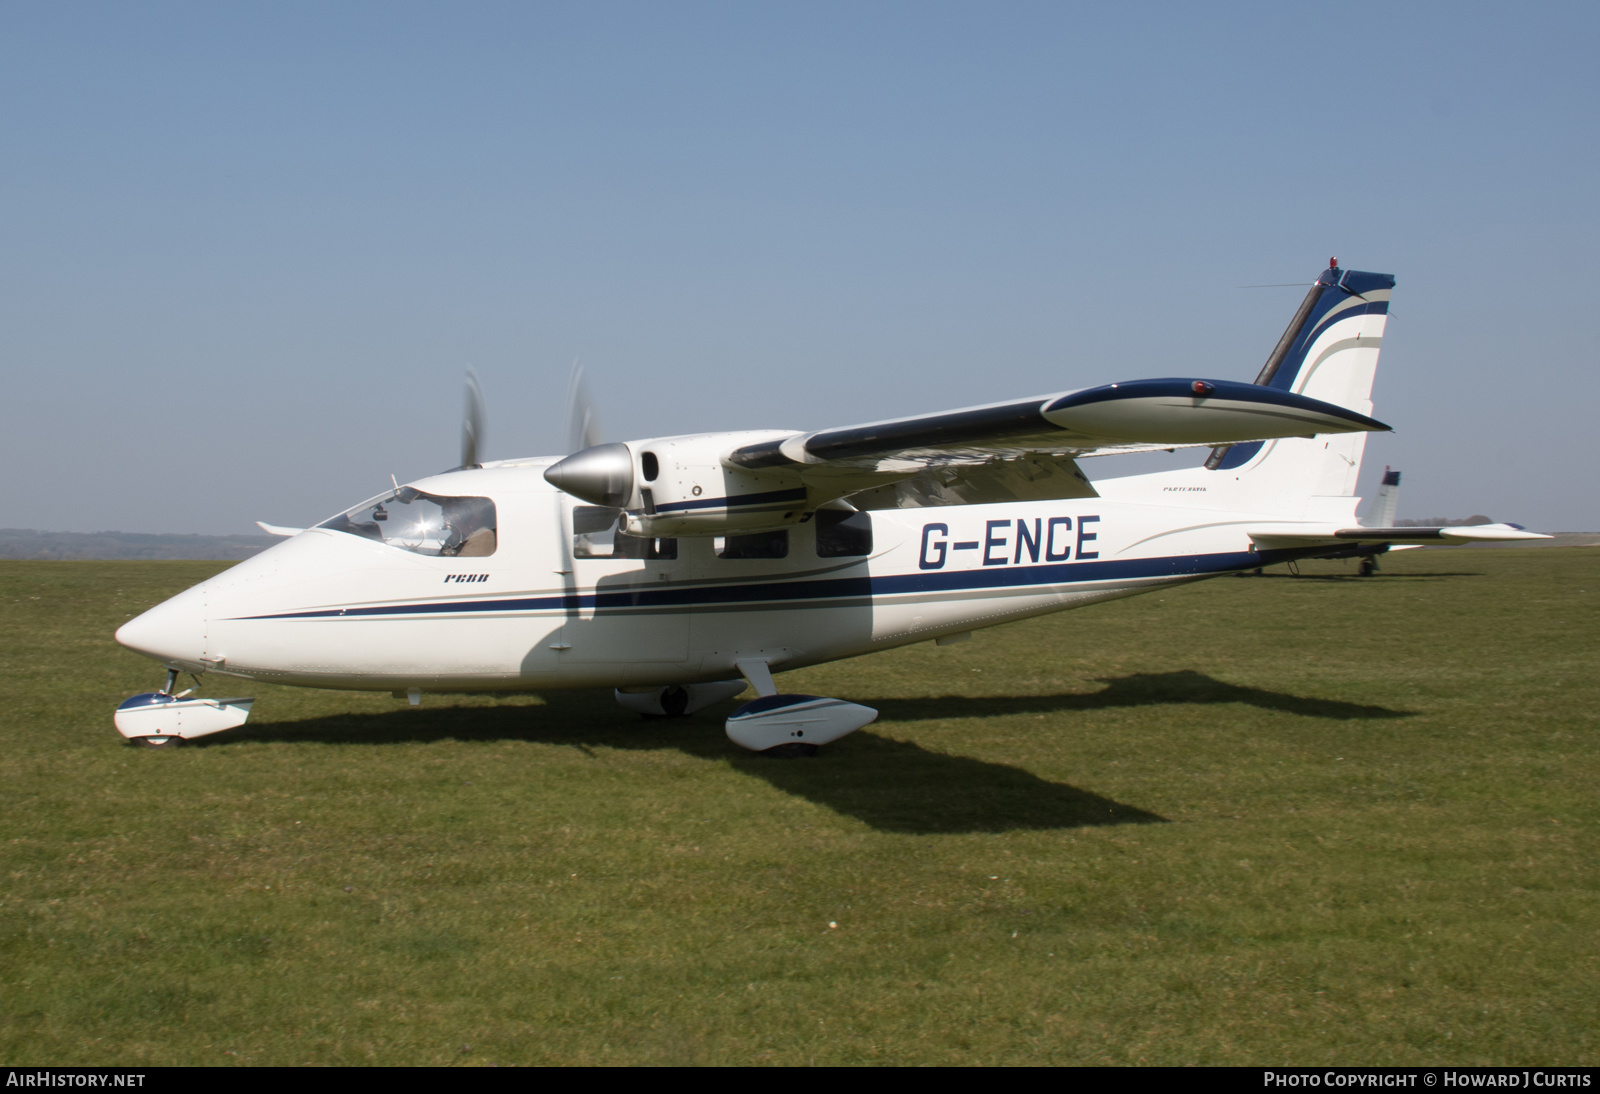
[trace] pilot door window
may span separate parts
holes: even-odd
[[[669,538],[648,538],[629,535],[621,530],[623,511],[616,508],[592,506],[575,506],[573,510],[573,557],[581,559],[603,558],[610,559],[671,560],[677,558],[677,540]]]
[[[322,523],[319,527],[367,538],[417,554],[450,557],[486,557],[494,554],[497,546],[496,506],[487,497],[452,497],[425,494],[410,487],[401,487]]]

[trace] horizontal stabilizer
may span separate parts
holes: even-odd
[[[1536,540],[1553,538],[1548,535],[1530,532],[1511,524],[1490,524],[1477,526],[1399,527],[1362,527],[1324,530],[1289,527],[1279,529],[1267,527],[1249,532],[1254,541],[1263,546],[1305,546],[1326,543],[1391,543],[1455,545],[1478,542]]]
[[[265,522],[256,521],[257,526],[270,535],[287,538],[297,535],[306,529],[284,526],[273,525]]]
[[[1416,540],[1434,539],[1463,542],[1531,540],[1553,538],[1548,535],[1530,532],[1509,523],[1470,526],[1362,528],[1344,529],[1336,533],[1337,538],[1367,541]]]

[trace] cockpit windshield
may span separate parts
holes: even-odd
[[[361,536],[418,554],[453,557],[485,557],[494,554],[497,544],[496,510],[492,500],[485,497],[454,497],[430,495],[408,486],[384,494],[322,523],[319,527]]]

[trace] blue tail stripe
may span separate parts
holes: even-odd
[[[1328,326],[1354,316],[1370,314],[1388,314],[1388,301],[1375,301],[1340,311],[1337,315],[1327,316],[1317,323],[1304,340],[1304,348],[1309,348]]]
[[[1349,297],[1380,289],[1391,289],[1396,281],[1392,275],[1352,270],[1343,272],[1337,281],[1325,278],[1318,298],[1295,340],[1267,386],[1286,391],[1293,389],[1305,360],[1307,351],[1324,330],[1331,311]],[[1359,305],[1340,311],[1333,321],[1337,322],[1347,317],[1368,314],[1388,314],[1388,301],[1367,301]]]

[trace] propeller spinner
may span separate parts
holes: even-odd
[[[633,492],[633,456],[625,444],[613,442],[584,448],[548,468],[543,475],[546,481],[567,493],[595,505],[619,508],[626,506]]]
[[[547,469],[544,476],[548,482],[567,493],[591,504],[617,508],[625,507],[633,492],[633,457],[626,445],[619,443],[603,443],[595,407],[586,382],[583,366],[575,362],[569,383],[567,405],[567,444],[572,454]]]

